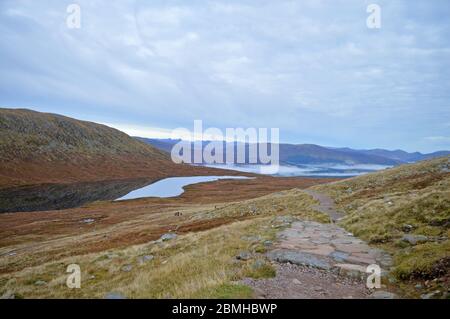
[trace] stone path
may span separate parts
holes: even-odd
[[[343,277],[333,273],[314,268],[302,267],[291,264],[275,264],[277,275],[275,278],[260,280],[245,278],[242,283],[252,287],[257,299],[355,299],[368,298],[371,292],[358,282],[350,278]]]
[[[304,190],[304,192],[309,195],[313,197],[315,200],[319,201],[320,204],[316,206],[313,206],[313,208],[320,212],[324,213],[329,215],[333,223],[334,223],[340,219],[344,216],[344,214],[336,210],[334,201],[332,198],[325,194],[316,192],[316,191],[309,189]]]
[[[369,292],[365,285],[366,271],[368,265],[377,264],[383,269],[389,269],[392,263],[391,257],[381,250],[372,248],[363,241],[354,236],[335,224],[325,224],[309,221],[296,221],[291,223],[291,227],[286,229],[278,234],[278,239],[272,250],[267,253],[267,257],[272,261],[277,268],[277,276],[271,279],[259,280],[247,280],[246,283],[256,289],[258,297],[275,298],[364,298],[369,296]],[[316,209],[330,215],[330,219],[335,222],[344,215],[335,210],[333,200],[327,196],[307,189],[308,194],[320,201]],[[383,296],[390,293],[378,294]]]
[[[382,268],[389,268],[391,261],[389,255],[380,250],[372,248],[362,241],[335,224],[325,224],[309,221],[299,221],[291,223],[291,227],[279,233],[277,242],[274,249],[266,255],[272,260],[283,263],[287,262],[298,265],[312,267],[325,270],[330,270],[343,274],[348,273],[356,276],[360,273],[365,274],[367,266],[373,264],[378,264]]]

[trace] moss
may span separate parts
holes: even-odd
[[[423,279],[433,278],[439,275],[443,275],[446,270],[444,270],[438,267],[440,261],[450,257],[450,241],[448,240],[443,243],[427,243],[415,246],[398,254],[395,259],[396,266],[394,270],[394,274],[398,279],[406,280],[416,278],[425,278]]]

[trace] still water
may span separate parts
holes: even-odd
[[[146,197],[158,197],[162,198],[175,197],[181,195],[184,191],[185,186],[198,183],[209,182],[225,179],[248,179],[248,177],[240,176],[195,176],[191,177],[174,177],[163,179],[147,186],[132,191],[124,196],[117,199],[118,200],[127,200]]]

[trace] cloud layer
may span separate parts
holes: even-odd
[[[205,125],[219,127],[279,127],[282,140],[292,142],[309,142],[335,146],[400,148],[428,151],[450,147],[448,122],[450,117],[450,8],[447,1],[376,1],[382,9],[382,29],[375,30],[366,28],[367,5],[375,1],[353,0],[263,1],[146,1],[142,0],[100,1],[81,0],[81,29],[68,29],[66,23],[68,2],[60,1],[5,0],[0,3],[0,69],[0,105],[7,107],[25,107],[55,112],[125,127],[191,128],[195,119],[202,119]]]

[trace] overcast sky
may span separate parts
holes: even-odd
[[[165,137],[174,127],[192,128],[194,119],[204,120],[204,126],[225,127],[279,127],[281,141],[361,148],[382,148],[428,151],[450,148],[450,4],[448,0],[395,1],[335,0],[174,1],[138,0],[102,1],[77,1],[81,8],[81,29],[68,29],[66,7],[74,1],[0,0],[0,106],[31,108],[109,124],[134,135]],[[381,29],[370,29],[366,27],[367,7],[371,2],[381,6]]]

